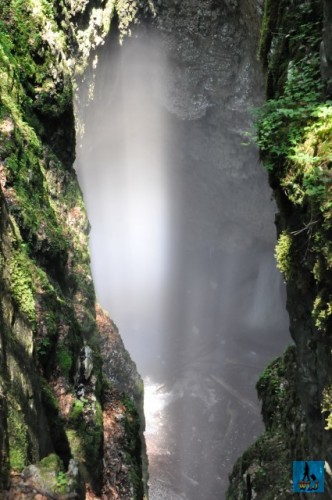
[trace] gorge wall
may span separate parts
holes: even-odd
[[[331,6],[329,2],[312,1],[282,2],[266,1],[260,45],[260,56],[265,69],[268,102],[264,105],[258,118],[257,138],[278,206],[276,222],[278,234],[276,256],[279,268],[283,271],[287,286],[287,307],[290,319],[290,333],[296,345],[287,349],[284,355],[270,364],[262,375],[257,385],[266,431],[260,438],[238,461],[233,471],[227,498],[291,498],[291,460],[325,460],[325,492],[321,498],[331,498],[331,258],[331,146],[332,142],[331,73]]]
[[[143,498],[146,492],[143,432],[144,427],[142,382],[110,318],[95,303],[95,294],[91,276],[88,243],[89,225],[73,165],[75,154],[75,130],[72,77],[87,63],[90,51],[101,42],[108,31],[111,19],[119,7],[118,18],[128,15],[128,6],[116,5],[112,2],[61,2],[5,0],[0,5],[0,200],[1,209],[0,262],[1,301],[0,306],[0,498],[76,498]]]

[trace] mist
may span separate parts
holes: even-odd
[[[275,241],[274,216],[275,208],[255,146],[243,146],[245,130],[250,128],[250,103],[237,99],[247,81],[237,81],[237,95],[226,98],[217,94],[208,102],[187,90],[183,95],[181,88],[186,86],[186,73],[180,83],[173,77],[178,70],[164,49],[162,39],[153,31],[144,30],[138,37],[127,39],[121,48],[113,35],[99,52],[97,70],[88,72],[80,84],[76,106],[85,131],[77,149],[76,169],[84,196],[91,225],[90,242],[93,275],[98,301],[111,314],[132,357],[145,380],[147,429],[146,434],[150,465],[150,499],[221,500],[227,486],[227,479],[234,461],[262,430],[260,410],[255,391],[258,374],[272,357],[281,352],[286,344],[288,330],[283,283],[274,261],[273,252]],[[91,102],[87,96],[93,82],[94,97]]]

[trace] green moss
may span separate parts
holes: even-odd
[[[85,404],[84,401],[80,400],[75,400],[72,406],[69,417],[71,421],[76,422],[76,423],[82,420],[84,404]]]
[[[226,500],[245,500],[247,497],[247,490],[244,475],[250,474],[251,484],[253,490],[259,499],[264,500],[289,500],[293,498],[290,486],[290,457],[287,448],[287,442],[284,436],[275,432],[265,432],[253,445],[249,447],[240,459],[236,463],[230,478],[230,486],[226,494]]]
[[[100,403],[96,400],[95,407],[95,413],[93,426],[88,425],[85,429],[81,428],[81,433],[83,430],[84,440],[84,446],[86,457],[87,466],[92,470],[95,468],[100,468],[100,461],[101,451],[103,436],[103,422],[102,409]]]
[[[66,475],[64,471],[64,467],[62,461],[57,455],[53,453],[44,458],[39,462],[36,465],[39,471],[42,482],[44,486],[50,491],[55,493],[66,494],[68,485],[68,480]]]
[[[25,420],[24,414],[14,399],[11,396],[9,402],[7,425],[8,423],[9,447],[9,460],[11,469],[18,470],[22,470],[25,466],[29,464],[30,456],[29,449],[30,451],[29,438],[29,430]]]
[[[142,467],[142,451],[140,435],[140,418],[134,401],[128,397],[124,397],[122,401],[126,409],[125,416],[125,426],[126,434],[125,449],[127,453],[127,460],[130,465],[130,475],[131,483],[134,489],[134,498],[143,498]]]
[[[40,378],[41,394],[43,403],[46,409],[47,413],[48,413],[52,412],[57,414],[59,406],[58,401],[54,393],[44,378]]]
[[[66,430],[66,434],[70,447],[73,456],[78,462],[83,463],[85,462],[85,454],[83,442],[83,438],[79,435],[78,429],[74,429],[72,428]]]
[[[277,500],[291,499],[292,495],[290,483],[291,474],[290,465],[292,460],[303,459],[307,456],[307,443],[300,431],[302,422],[301,405],[296,393],[296,353],[294,345],[286,349],[284,354],[270,363],[261,375],[257,384],[257,390],[259,397],[262,401],[262,414],[266,430],[253,445],[248,448],[236,463],[230,477],[230,485],[226,498],[230,500],[237,499],[245,500],[247,496],[246,484],[242,477],[246,474],[250,474],[251,484],[258,498],[264,500]]]
[[[85,479],[91,481],[91,478],[98,482],[101,471],[101,454],[103,438],[103,421],[102,408],[99,401],[92,403],[87,400],[79,400],[75,401],[71,410],[69,423],[70,427],[66,432],[72,454],[83,466],[81,466],[81,472]]]
[[[325,420],[326,424],[325,429],[328,430],[332,430],[332,385],[330,385],[325,388],[323,392],[322,405],[322,412],[327,414],[326,415]]]
[[[63,470],[63,464],[59,457],[55,454],[51,454],[41,460],[38,464],[39,470],[43,473],[54,472],[56,473],[62,470]]]
[[[73,364],[72,354],[68,348],[65,344],[60,343],[57,347],[56,350],[56,363],[60,369],[62,375],[68,378]]]
[[[118,11],[122,36],[129,32],[130,24],[135,18],[138,6],[135,2],[102,2],[100,9],[79,0],[70,2],[45,0],[5,0],[0,3],[0,161],[6,183],[3,191],[6,198],[10,221],[8,232],[10,239],[9,250],[0,261],[9,294],[8,301],[32,324],[30,347],[36,371],[29,374],[29,394],[41,390],[41,408],[38,397],[34,398],[35,410],[42,410],[41,423],[47,417],[46,443],[50,439],[57,454],[46,458],[38,464],[54,493],[66,494],[67,478],[58,457],[67,465],[72,453],[78,460],[85,479],[92,485],[98,485],[102,468],[102,409],[98,399],[101,394],[101,361],[94,314],[95,295],[89,266],[88,235],[89,226],[82,197],[72,165],[75,146],[74,141],[73,92],[72,77],[75,70],[85,65],[90,52],[105,36],[116,7]],[[31,422],[31,402],[26,392],[22,392],[23,379],[15,381],[17,392],[10,405],[9,428],[11,467],[19,469],[38,459],[38,439],[34,430],[24,423]],[[94,398],[75,401],[69,416],[61,415],[59,402],[51,387],[59,387],[64,381],[69,393],[74,394],[73,380],[80,350],[86,341],[94,352],[94,374],[97,378]],[[132,408],[128,408],[128,453],[138,453],[138,445],[135,439],[137,421]],[[26,366],[24,354],[13,338],[9,347],[22,355],[22,366]],[[22,408],[17,402],[21,396]],[[12,325],[5,325],[9,332]],[[138,476],[132,480],[139,482]]]
[[[36,320],[36,315],[34,291],[33,268],[31,260],[27,256],[24,249],[13,252],[8,263],[9,275],[9,288],[22,314],[27,317],[31,323],[35,324]]]
[[[295,376],[296,358],[294,346],[288,347],[283,355],[270,363],[261,375],[256,385],[258,396],[263,402],[262,412],[265,425],[269,429],[276,427],[285,426],[287,429],[287,422],[291,415],[292,408],[295,404],[294,398],[295,390],[295,383],[294,385]]]

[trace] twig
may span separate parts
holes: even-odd
[[[293,231],[290,233],[296,236],[303,232],[304,231],[308,230],[310,227],[318,222],[318,220],[314,221],[312,221],[308,223],[305,227],[299,230]]]

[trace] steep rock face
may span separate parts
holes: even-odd
[[[144,488],[147,481],[147,462],[140,458],[145,456],[145,444],[142,432],[144,428],[143,395],[143,383],[137,372],[136,367],[125,349],[121,338],[115,325],[106,313],[98,306],[96,318],[100,337],[101,353],[103,360],[103,374],[109,385],[105,390],[104,419],[104,455],[103,494],[108,498],[136,498],[140,498],[148,492]]]
[[[283,500],[293,498],[290,489],[290,463],[294,455],[299,458],[307,453],[308,449],[305,434],[304,413],[296,389],[296,351],[292,345],[282,357],[272,362],[266,369],[257,386],[258,393],[263,402],[262,407],[262,413],[266,430],[252,446],[248,448],[235,465],[230,478],[231,482],[227,495],[228,500],[252,499],[250,498]]]
[[[116,492],[112,493],[113,479],[109,480],[111,490],[105,490],[109,464],[103,462],[109,434],[109,421],[121,414],[115,408],[121,408],[123,419],[119,449],[128,442],[126,464],[121,470],[127,489],[121,498],[142,498],[144,494],[142,480],[142,386],[134,366],[119,339],[117,344],[123,375],[129,379],[121,388],[107,380],[114,360],[103,361],[103,353],[111,358],[112,345],[104,335],[102,347],[95,312],[95,295],[89,266],[88,237],[89,226],[81,194],[72,165],[75,155],[75,131],[72,97],[72,77],[75,69],[86,64],[90,51],[104,39],[115,11],[122,22],[124,35],[135,14],[130,2],[60,2],[55,6],[50,2],[19,2],[7,0],[0,5],[0,186],[0,277],[1,291],[0,314],[0,492],[9,491],[9,498],[35,498],[36,493],[57,498],[75,492],[81,498],[95,498],[106,491],[106,498],[119,498]]]
[[[49,428],[41,398],[41,385],[39,376],[35,369],[32,355],[34,348],[34,334],[32,326],[17,307],[17,303],[10,290],[10,283],[15,286],[22,285],[22,300],[28,298],[30,290],[22,274],[22,261],[17,261],[15,251],[20,242],[15,234],[15,227],[9,215],[5,200],[1,192],[1,310],[1,384],[2,410],[1,415],[3,422],[1,444],[1,488],[8,486],[8,473],[10,464],[22,463],[28,455],[32,461],[38,460],[40,456],[44,456],[51,452],[53,448],[51,442]],[[17,262],[17,275],[12,276],[12,266]]]
[[[282,379],[276,376],[272,363],[264,373],[257,387],[263,402],[263,417],[267,430],[262,439],[241,458],[233,470],[228,498],[233,498],[237,491],[240,499],[256,493],[258,498],[287,498],[291,496],[291,460],[326,460],[325,498],[331,498],[331,338],[331,155],[331,91],[329,78],[331,65],[330,31],[327,27],[331,19],[330,4],[318,1],[296,2],[296,7],[288,1],[278,3],[266,2],[260,49],[261,58],[266,69],[268,102],[263,108],[258,122],[258,139],[263,160],[269,172],[270,181],[278,204],[277,228],[279,236],[276,253],[279,268],[283,271],[287,286],[287,307],[290,319],[290,332],[295,344],[293,355],[293,375],[289,376],[289,351],[276,362],[281,368]],[[284,453],[266,457],[267,447],[258,447],[262,440],[277,439]],[[295,403],[292,415],[285,410],[293,399]],[[270,479],[274,469],[279,479],[272,485]],[[285,470],[279,469],[283,461]]]
[[[173,161],[178,163],[180,154],[185,181],[178,180],[187,204],[182,207],[185,224],[191,228],[192,238],[189,244],[194,245],[194,238],[209,242],[210,246],[220,247],[224,249],[249,247],[253,241],[264,239],[269,242],[274,238],[270,223],[273,207],[267,200],[268,196],[264,186],[265,178],[257,167],[257,153],[255,148],[243,148],[244,134],[250,127],[251,117],[247,110],[261,103],[263,95],[261,73],[256,57],[261,9],[260,2],[230,1],[170,1],[158,4],[157,15],[153,23],[161,40],[161,47],[168,60],[167,72],[164,76],[164,93],[160,99],[170,114],[173,126],[181,140],[176,147]],[[199,190],[209,185],[209,200],[204,199]],[[241,204],[234,204],[227,201],[231,194],[241,199]],[[213,187],[209,181],[211,177],[215,178]]]
[[[164,48],[170,56],[171,69],[166,76],[167,82],[167,92],[165,98],[165,104],[170,111],[184,120],[196,120],[213,111],[215,106],[223,104],[224,113],[230,109],[245,112],[248,99],[257,99],[257,88],[254,89],[253,82],[259,84],[258,74],[255,78],[255,59],[249,65],[249,58],[254,54],[259,27],[260,2],[253,1],[225,0],[218,2],[211,0],[195,1],[185,0],[181,2],[177,0],[171,0],[165,3],[160,2],[155,24],[161,34]]]

